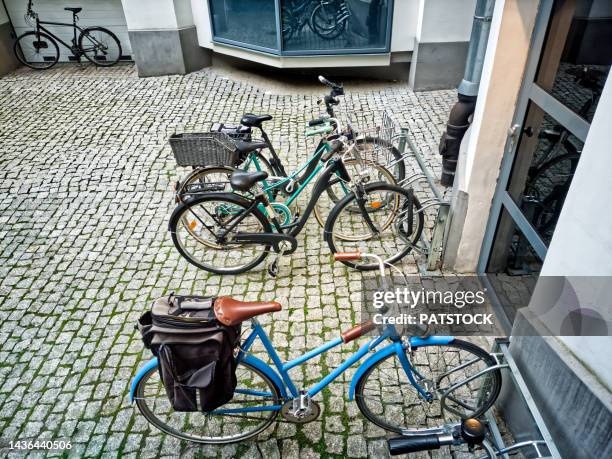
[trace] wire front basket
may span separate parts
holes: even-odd
[[[396,148],[401,134],[399,126],[390,113],[386,110],[374,110],[369,109],[353,109],[347,110],[343,120],[341,118],[342,128],[347,130],[352,134],[352,138],[355,143],[355,148],[361,159],[383,165],[392,166],[396,158],[393,154],[392,150]]]
[[[170,137],[169,142],[178,165],[181,166],[234,166],[238,158],[238,152],[234,143],[230,137],[226,133],[220,132],[210,132],[206,133],[182,133],[174,134]]]

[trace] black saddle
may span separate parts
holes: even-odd
[[[65,7],[64,10],[74,12],[72,13],[76,14],[83,10],[82,9],[81,7]]]
[[[250,113],[246,113],[248,114],[244,114],[241,120],[241,124],[252,127],[256,127],[260,128],[262,123],[265,121],[271,120],[272,116],[268,114],[264,115],[257,115]]]
[[[240,140],[234,140],[234,143],[238,151],[243,154],[246,154],[259,149],[268,147],[268,144],[266,142],[260,141],[249,142]]]
[[[230,177],[230,183],[233,189],[237,191],[247,191],[255,185],[256,183],[266,179],[268,177],[268,173],[264,171],[247,172],[241,171],[235,171]]]

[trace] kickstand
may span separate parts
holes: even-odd
[[[269,264],[267,269],[270,276],[275,277],[277,276],[280,269],[281,261],[283,256],[286,251],[286,249],[283,244],[280,251],[278,252],[274,258]]]

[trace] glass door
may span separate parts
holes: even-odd
[[[495,295],[510,322],[514,320],[516,309],[527,306],[580,158],[585,139],[612,61],[612,50],[607,37],[611,33],[612,3],[607,0],[542,0],[534,31],[531,50],[513,124],[510,131],[502,166],[479,262],[478,271]]]

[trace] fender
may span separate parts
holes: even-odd
[[[134,397],[136,389],[140,381],[149,370],[158,366],[158,359],[155,357],[141,367],[132,381],[129,397],[130,403],[134,403]]]
[[[278,374],[268,365],[260,359],[251,355],[247,355],[244,359],[244,361],[251,365],[271,379],[277,386],[283,398],[287,398],[286,388]],[[129,397],[130,403],[134,402],[136,388],[143,377],[150,369],[158,366],[158,358],[153,358],[142,367],[141,367],[132,381]]]
[[[362,363],[357,370],[351,381],[349,389],[349,400],[354,400],[354,396],[357,383],[366,372],[371,367],[381,360],[395,353],[404,352],[405,347],[399,340],[377,351]],[[410,337],[410,345],[416,347],[421,347],[431,345],[448,344],[455,339],[453,336],[431,336],[426,338],[414,337]]]

